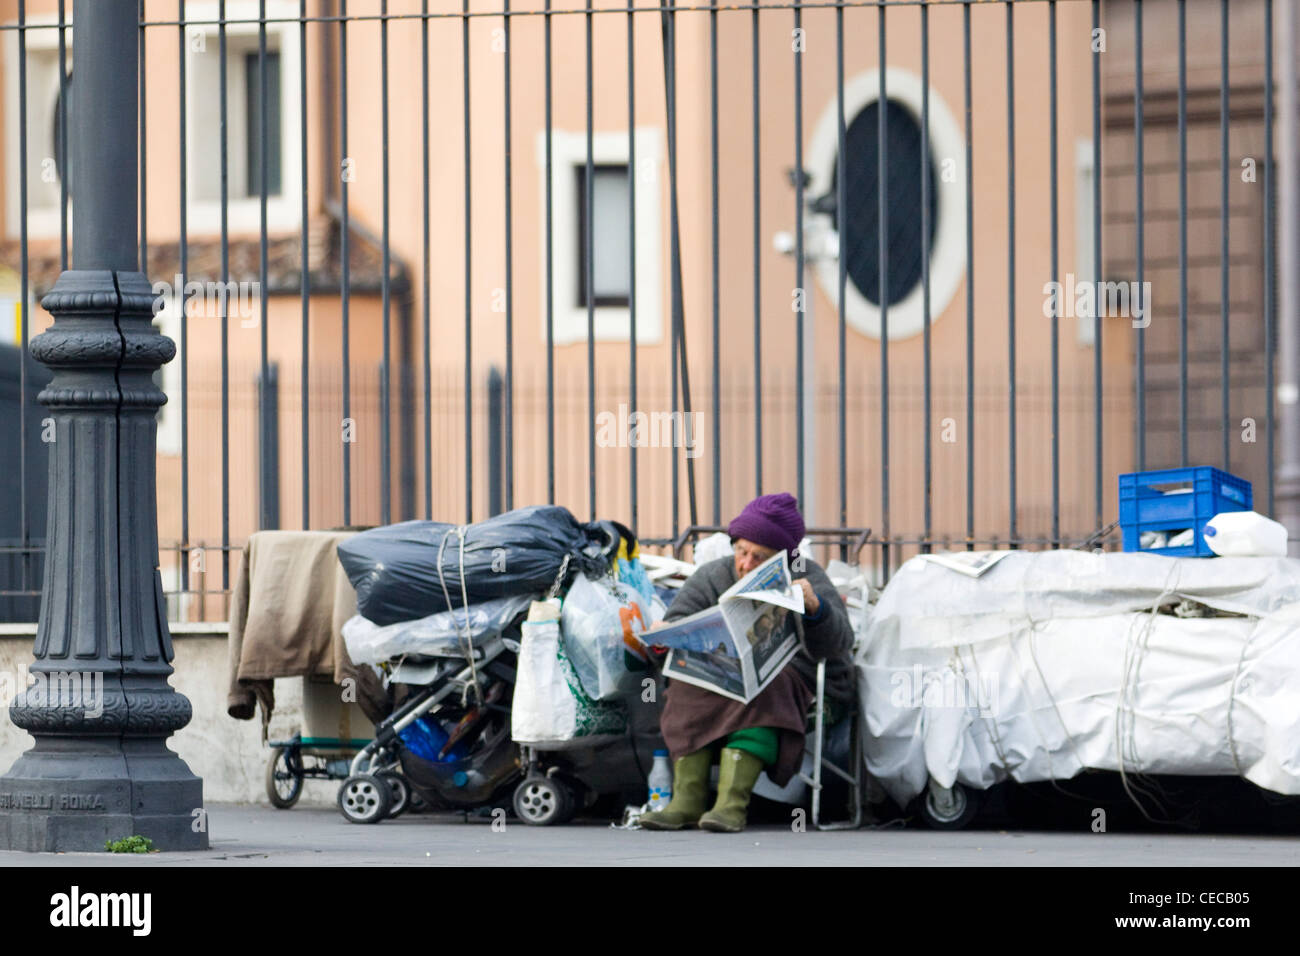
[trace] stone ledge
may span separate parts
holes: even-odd
[[[194,636],[207,637],[228,635],[229,621],[215,621],[213,622],[180,622],[168,624],[168,630],[173,637],[187,637]],[[0,639],[11,638],[34,637],[38,626],[37,622],[25,622],[23,623],[0,623]]]

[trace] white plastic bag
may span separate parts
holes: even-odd
[[[518,743],[560,750],[565,744],[589,743],[592,737],[604,734],[622,734],[627,726],[622,706],[607,702],[593,701],[584,694],[560,639],[559,621],[553,620],[524,622],[512,707],[512,738]]]
[[[594,580],[580,573],[564,599],[561,620],[561,628],[565,649],[588,696],[600,700],[613,699],[638,691],[642,677],[648,674],[648,651],[640,637],[655,621],[653,608],[643,606],[644,599],[635,590],[608,577]]]
[[[521,613],[528,607],[532,599],[529,594],[495,599],[471,605],[468,609],[443,611],[421,619],[380,626],[359,615],[354,616],[345,623],[342,632],[349,656],[356,663],[376,664],[407,654],[438,656],[464,653],[466,638],[473,646],[499,634]]]

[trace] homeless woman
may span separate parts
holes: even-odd
[[[714,832],[740,832],[745,828],[751,791],[764,768],[775,785],[784,786],[801,767],[808,710],[814,698],[816,660],[827,659],[826,693],[829,721],[845,712],[853,692],[854,680],[850,653],[852,633],[845,605],[823,570],[809,558],[796,553],[806,528],[794,498],[786,493],[763,495],[750,502],[728,527],[734,554],[700,566],[680,590],[664,618],[668,623],[716,605],[721,595],[735,582],[783,549],[789,554],[792,577],[804,595],[803,645],[795,657],[759,695],[746,704],[682,681],[671,681],[665,695],[660,728],[674,763],[672,799],[665,809],[641,817],[641,826],[653,830],[677,830],[695,825]],[[718,796],[711,810],[707,808],[710,772],[716,754],[719,764]]]

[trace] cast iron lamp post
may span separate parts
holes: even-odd
[[[137,265],[137,1],[133,0],[75,0],[77,81],[73,86],[72,180],[77,190],[73,208],[73,269],[63,273],[41,304],[54,318],[52,328],[31,340],[31,353],[54,373],[39,399],[55,422],[49,461],[47,552],[31,687],[16,697],[9,710],[11,721],[33,735],[35,743],[0,780],[0,849],[36,851],[103,850],[106,840],[135,835],[147,836],[161,850],[208,847],[201,782],[165,742],[191,720],[191,703],[167,684],[173,655],[158,567],[155,467],[156,411],[167,400],[151,376],[176,354],[174,344],[153,328],[152,287]]]

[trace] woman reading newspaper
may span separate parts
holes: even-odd
[[[741,832],[746,824],[750,793],[763,769],[777,786],[785,786],[801,765],[808,711],[814,696],[816,660],[827,659],[826,697],[831,719],[843,713],[853,693],[852,631],[844,604],[823,570],[808,557],[796,552],[806,528],[793,496],[782,493],[761,496],[750,502],[728,527],[734,554],[702,565],[686,582],[667,611],[665,625],[708,609],[736,582],[784,549],[790,557],[790,574],[803,597],[803,646],[759,694],[746,703],[680,680],[670,680],[659,725],[674,764],[673,798],[664,810],[642,816],[641,825],[650,830],[677,830],[695,825],[716,832]],[[719,763],[719,792],[712,809],[707,809],[710,769],[716,757]]]

